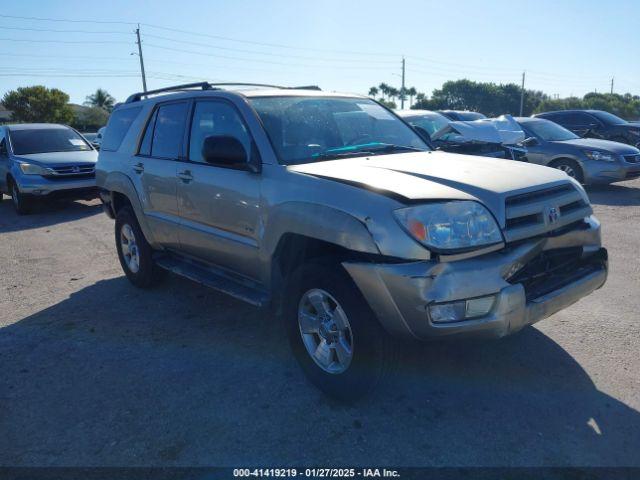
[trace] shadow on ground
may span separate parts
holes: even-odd
[[[137,291],[122,277],[101,281],[40,312],[0,329],[0,465],[219,465],[405,465],[640,465],[636,447],[640,444],[640,413],[599,391],[579,364],[562,348],[533,327],[513,337],[497,342],[408,345],[401,356],[399,371],[387,386],[353,407],[332,404],[309,385],[292,362],[280,328],[269,314],[174,277],[152,291]]]
[[[635,187],[630,183],[622,184],[594,185],[586,187],[589,198],[593,204],[615,206],[636,206],[640,205],[640,188]]]
[[[0,233],[52,226],[61,223],[77,220],[100,213],[102,209],[101,205],[98,200],[86,201],[58,201],[40,202],[35,205],[32,213],[25,215],[18,215],[15,211],[10,197],[5,197],[0,203]]]

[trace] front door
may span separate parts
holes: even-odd
[[[252,152],[252,138],[247,127],[240,114],[233,105],[223,100],[202,100],[195,102],[190,129],[188,152],[188,163],[181,164],[178,169],[178,206],[181,218],[180,239],[181,249],[192,256],[228,269],[254,279],[258,279],[258,242],[260,211],[260,175],[248,171],[221,167],[205,163],[202,154],[204,138],[213,135],[233,136],[243,144],[248,155]]]

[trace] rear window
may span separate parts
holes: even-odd
[[[119,109],[114,111],[111,115],[104,134],[101,149],[107,151],[117,151],[133,122],[140,112],[142,107]]]
[[[80,135],[70,128],[31,128],[27,129],[19,129],[10,131],[10,136],[13,153],[17,155],[22,155],[44,153],[59,152],[84,151],[91,150],[90,146]]]

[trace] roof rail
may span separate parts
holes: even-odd
[[[125,102],[126,103],[130,103],[139,101],[144,97],[161,93],[187,90],[188,89],[199,88],[203,90],[212,90],[220,88],[218,87],[237,86],[247,86],[271,88],[282,89],[297,89],[321,91],[320,87],[314,85],[308,86],[290,87],[268,84],[234,82],[216,83],[202,82],[198,82],[196,83],[184,84],[136,93],[129,96]]]
[[[199,82],[195,83],[185,84],[151,90],[144,92],[140,92],[130,95],[124,103],[129,103],[133,102],[140,101],[143,97],[160,93],[175,91],[177,91],[194,88],[200,88],[203,90],[207,90],[211,89],[211,85],[207,82]]]

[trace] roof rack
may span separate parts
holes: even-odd
[[[200,82],[195,83],[184,84],[157,89],[144,92],[140,92],[130,95],[124,103],[130,103],[140,101],[143,97],[147,97],[151,95],[178,91],[182,91],[190,89],[199,88],[202,90],[211,90],[220,89],[220,87],[237,86],[247,86],[271,88],[282,89],[296,89],[321,91],[320,87],[313,85],[308,86],[290,87],[268,84],[234,82],[218,83]]]

